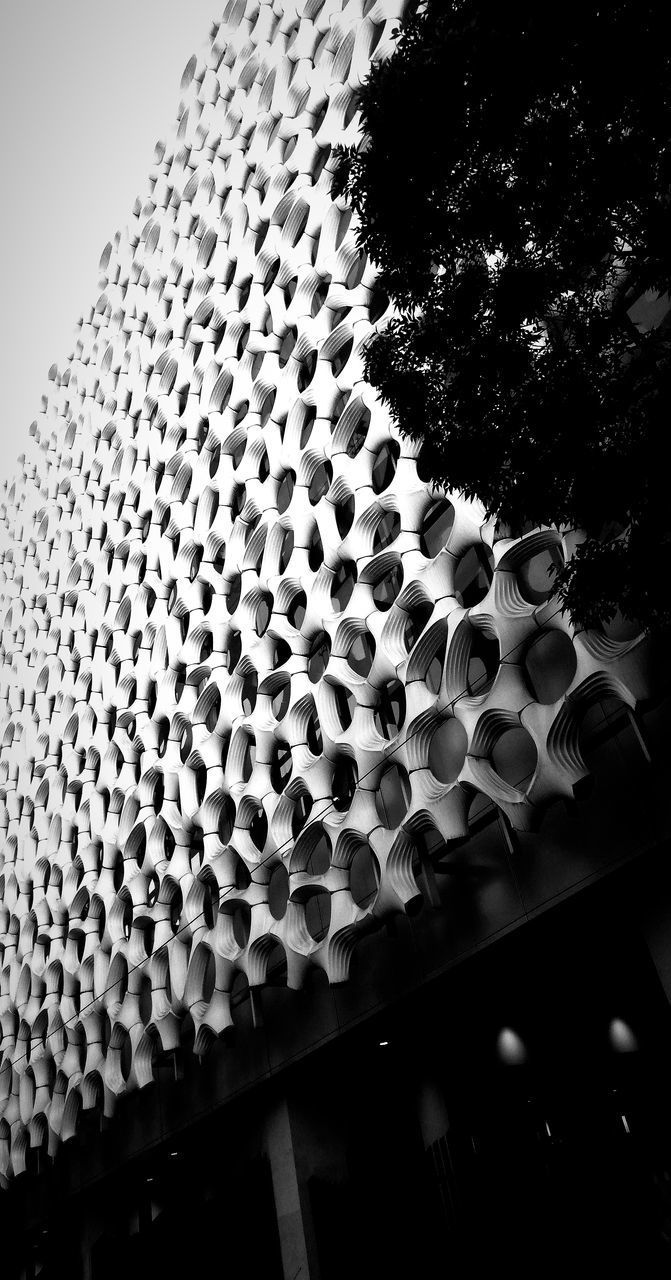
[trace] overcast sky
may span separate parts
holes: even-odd
[[[179,107],[181,73],[192,53],[202,51],[212,21],[220,19],[225,0],[62,0],[0,0],[0,386],[0,480],[15,473],[16,463],[47,387],[47,373],[52,362],[61,365],[72,349],[76,321],[98,296],[98,261],[104,245],[127,221],[137,194],[144,195],[156,140],[165,137]]]

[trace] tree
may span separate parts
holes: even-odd
[[[339,150],[332,191],[345,196],[360,218],[359,243],[378,266],[396,313],[365,351],[366,375],[388,405],[402,430],[420,442],[432,479],[479,499],[517,534],[530,525],[547,524],[582,529],[585,538],[554,584],[576,621],[592,626],[620,611],[650,631],[671,623],[668,564],[671,546],[666,455],[671,403],[671,343],[665,318],[671,286],[671,52],[666,33],[666,7],[651,0],[568,0],[550,11],[535,0],[430,0],[423,10],[408,17],[391,58],[373,67],[360,93],[362,146]]]

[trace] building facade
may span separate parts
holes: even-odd
[[[230,1],[204,52],[184,70],[176,130],[157,149],[147,191],[101,257],[101,288],[65,368],[55,366],[18,475],[2,500],[0,723],[0,1217],[7,1275],[179,1274],[191,1265],[287,1277],[465,1272],[512,1250],[522,1267],[545,1255],[568,1261],[585,1233],[595,1262],[648,1252],[650,1267],[668,1265],[671,1192],[663,1080],[669,1054],[665,666],[651,643],[621,622],[598,632],[577,631],[552,597],[549,571],[576,543],[550,527],[512,540],[474,503],[431,486],[416,445],[402,438],[362,376],[362,348],[390,313],[347,206],[330,195],[334,145],[357,141],[356,92],[372,61],[392,53],[402,1]]]

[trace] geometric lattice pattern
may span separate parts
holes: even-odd
[[[641,691],[630,680],[635,641],[574,632],[551,598],[546,567],[572,549],[556,530],[537,530],[518,540],[500,537],[477,505],[420,479],[416,446],[401,437],[362,376],[362,348],[390,311],[372,266],[358,250],[350,211],[330,196],[333,145],[357,139],[356,91],[373,59],[390,55],[402,1],[230,2],[204,61],[190,60],[183,76],[179,126],[170,146],[158,145],[146,200],[103,253],[101,291],[65,368],[56,368],[19,475],[2,506],[0,717],[0,1169],[5,1177],[24,1168],[27,1147],[72,1136],[81,1106],[112,1109],[115,1095],[151,1081],[153,1049],[177,1046],[184,1017],[191,1015],[198,1054],[232,1022],[231,998],[241,984],[259,986],[284,958],[289,986],[299,986],[311,964],[342,983],[358,936],[417,897],[415,841],[429,830],[446,841],[467,835],[473,805],[493,800],[513,827],[529,828],[550,799],[568,794],[585,770],[579,747],[581,716],[597,696],[615,696],[632,707]]]

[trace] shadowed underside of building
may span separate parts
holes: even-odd
[[[544,527],[512,540],[476,504],[428,483],[417,446],[402,437],[362,376],[362,346],[391,313],[346,205],[330,197],[333,146],[357,140],[356,92],[372,60],[390,55],[403,4],[309,0],[298,5],[237,0],[184,71],[176,130],[157,150],[147,193],[101,257],[101,291],[64,369],[55,367],[18,476],[1,505],[0,828],[0,1253],[8,1277],[178,1275],[194,1267],[267,1277],[465,1274],[512,1256],[518,1270],[550,1270],[577,1257],[668,1270],[671,1220],[668,1077],[670,982],[665,661],[653,644],[624,623],[579,632],[552,599],[550,569],[574,551],[575,537]]]

